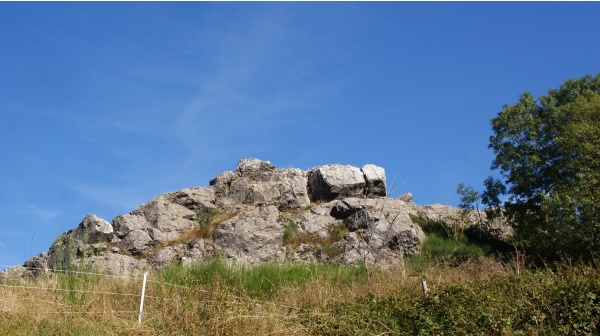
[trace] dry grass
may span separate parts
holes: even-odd
[[[67,335],[186,335],[195,334],[228,335],[309,335],[305,322],[307,315],[327,314],[327,307],[332,304],[352,302],[368,295],[378,298],[401,293],[408,295],[421,295],[420,279],[426,277],[431,290],[442,284],[460,283],[487,278],[491,276],[514,274],[514,267],[490,258],[486,258],[455,266],[447,265],[425,266],[414,264],[408,260],[404,269],[400,268],[390,271],[372,271],[368,281],[357,281],[349,283],[334,283],[316,275],[304,285],[284,285],[271,298],[258,300],[219,280],[211,285],[193,285],[182,287],[167,285],[157,275],[150,277],[158,282],[148,282],[145,305],[143,325],[137,326],[138,296],[128,296],[139,294],[142,280],[129,280],[90,275],[48,276],[37,279],[10,281],[0,286],[0,334],[9,335],[56,334]],[[87,292],[62,291],[75,289]]]

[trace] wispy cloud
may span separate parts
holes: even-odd
[[[50,222],[62,215],[61,211],[45,207],[31,203],[17,203],[19,204],[14,204],[8,208],[6,207],[0,209],[0,214],[7,215],[25,217],[34,222],[40,223],[42,224]]]
[[[144,195],[136,190],[132,187],[104,187],[97,185],[74,184],[70,186],[75,192],[96,202],[114,207],[117,211],[128,212],[137,208],[144,202],[148,201],[148,199],[144,199]]]
[[[230,153],[237,157],[236,152],[270,145],[280,134],[285,136],[287,127],[301,128],[305,125],[316,124],[319,116],[316,111],[319,105],[331,98],[345,84],[343,79],[320,82],[317,77],[307,77],[306,72],[313,74],[322,55],[305,58],[295,54],[291,46],[297,43],[298,34],[288,23],[289,19],[286,7],[268,11],[257,12],[235,30],[212,32],[220,37],[215,45],[209,50],[213,71],[199,81],[196,94],[179,114],[173,132],[189,151],[189,161],[221,161]]]

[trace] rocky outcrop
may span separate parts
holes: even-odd
[[[160,195],[132,212],[115,217],[110,223],[94,215],[87,215],[76,228],[61,235],[50,247],[49,251],[27,260],[22,267],[11,269],[12,274],[38,275],[48,270],[75,267],[89,267],[108,274],[127,275],[160,268],[173,262],[189,263],[217,256],[251,264],[267,261],[332,262],[354,265],[363,263],[384,265],[393,265],[403,256],[417,253],[425,236],[420,227],[412,222],[410,214],[435,220],[454,215],[457,209],[437,206],[419,207],[412,202],[412,195],[406,194],[397,199],[387,198],[385,170],[369,163],[361,168],[345,165],[324,165],[305,171],[293,168],[280,170],[266,160],[243,159],[233,171],[227,171],[212,179],[207,187],[194,187]]]

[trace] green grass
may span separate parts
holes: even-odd
[[[422,258],[429,258],[436,262],[445,261],[463,261],[472,258],[479,258],[493,252],[491,247],[485,241],[477,239],[478,236],[470,235],[466,235],[464,229],[457,225],[452,225],[437,221],[430,221],[417,216],[411,215],[412,221],[420,226],[427,235],[422,247]]]
[[[283,244],[285,245],[289,245],[293,243],[299,231],[298,229],[298,225],[292,220],[288,220],[287,224],[284,225],[283,238]]]
[[[422,253],[432,258],[440,261],[451,258],[463,260],[469,258],[475,258],[483,256],[491,252],[489,246],[469,242],[464,236],[458,240],[454,240],[441,237],[436,234],[429,234],[426,239],[422,247]]]
[[[326,282],[332,285],[339,285],[366,282],[367,278],[365,267],[347,267],[331,264],[294,264],[286,263],[282,264],[269,262],[262,263],[256,266],[252,266],[227,262],[221,259],[199,263],[186,267],[175,264],[169,266],[158,274],[165,282],[183,286],[228,287],[228,291],[253,298],[271,298],[286,286],[303,287],[312,280],[318,280]]]

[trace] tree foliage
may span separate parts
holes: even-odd
[[[490,178],[484,182],[486,189],[482,194],[482,202],[492,209],[503,208],[507,217],[516,230],[517,237],[529,250],[546,257],[554,257],[564,254],[589,258],[600,251],[600,74],[565,81],[558,89],[549,90],[548,94],[537,99],[525,92],[515,105],[505,105],[500,113],[491,122],[494,135],[490,137],[490,147],[496,155],[491,167],[500,171],[501,179]]]

